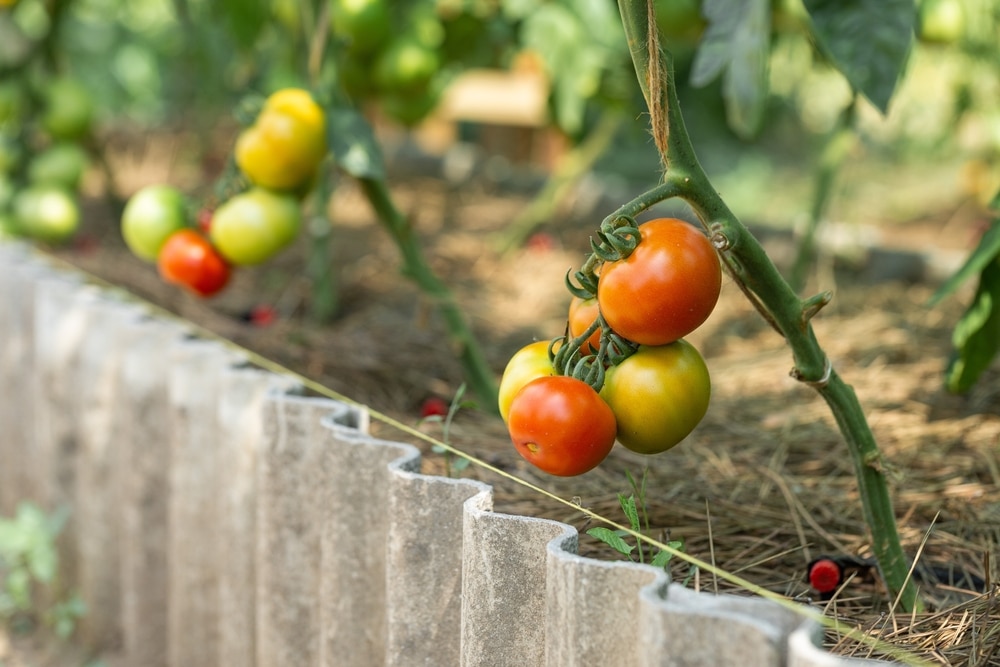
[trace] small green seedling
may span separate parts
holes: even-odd
[[[627,470],[626,475],[633,492],[626,497],[622,492],[618,494],[619,504],[628,521],[633,533],[649,533],[648,510],[646,500],[646,483],[648,469],[644,469],[640,484]],[[634,545],[625,540],[631,534],[621,530],[614,530],[604,527],[595,527],[586,531],[588,535],[597,539],[634,562],[645,563],[647,557],[646,550],[652,551],[652,546],[646,547],[638,539]],[[657,550],[649,559],[649,564],[666,569],[673,555],[670,551]],[[674,550],[681,550],[684,542],[673,539],[666,544]]]
[[[32,503],[22,502],[13,518],[0,518],[0,621],[8,624],[14,632],[29,632],[40,620],[50,627],[60,639],[68,638],[75,628],[76,622],[85,612],[83,602],[75,595],[64,598],[56,598],[47,609],[40,609],[37,592],[41,589],[50,591],[53,598],[58,592],[58,558],[56,540],[66,522],[68,512],[63,510],[48,514]]]
[[[478,405],[473,401],[463,401],[467,386],[463,383],[459,387],[445,415],[433,414],[424,416],[419,423],[442,422],[442,441],[450,446],[450,428],[453,420],[458,411],[463,408],[474,408]],[[459,473],[467,468],[470,462],[467,458],[457,457],[453,452],[439,445],[432,445],[432,452],[443,454],[446,468],[446,476],[450,478],[455,473]]]

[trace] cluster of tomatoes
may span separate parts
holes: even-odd
[[[218,293],[228,284],[233,267],[256,265],[267,261],[289,245],[298,235],[301,224],[299,193],[310,183],[327,151],[325,114],[307,90],[288,88],[276,92],[268,98],[253,124],[240,133],[234,148],[235,164],[251,186],[222,203],[214,212],[203,210],[195,226],[189,225],[186,200],[179,191],[168,185],[151,185],[137,192],[128,202],[123,212],[121,229],[124,240],[134,254],[145,261],[155,262],[163,279],[205,298]]]
[[[59,77],[33,86],[17,79],[0,84],[0,234],[29,238],[43,243],[58,244],[70,240],[77,231],[80,221],[78,198],[79,186],[91,159],[83,144],[91,130],[94,107],[88,92],[77,80]]]
[[[660,218],[637,226],[638,242],[629,255],[603,263],[596,272],[596,295],[586,299],[574,297],[569,309],[568,336],[532,343],[519,350],[509,361],[500,383],[499,408],[518,453],[539,469],[559,477],[585,473],[602,462],[616,442],[640,454],[656,454],[674,447],[696,427],[707,411],[711,390],[708,368],[698,351],[682,338],[704,323],[715,307],[721,288],[721,264],[713,244],[699,229],[680,219]],[[554,354],[565,345],[570,356]],[[583,377],[573,369],[587,371]]]

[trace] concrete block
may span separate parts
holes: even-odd
[[[220,649],[219,664],[252,667],[255,661],[256,615],[257,465],[264,438],[263,405],[266,395],[272,392],[295,392],[300,386],[289,376],[279,375],[248,366],[223,369],[220,380],[218,405],[220,477],[218,481],[220,508],[219,538],[224,547],[219,553],[218,569],[220,584]]]
[[[904,663],[853,658],[834,655],[822,647],[823,636],[824,632],[823,627],[814,621],[808,620],[799,625],[788,637],[788,667],[865,667],[895,665],[901,665]]]
[[[171,357],[166,353],[188,333],[179,323],[158,319],[146,319],[127,325],[120,337],[122,355],[118,369],[120,386],[127,388],[120,393],[120,408],[116,414],[115,428],[121,439],[119,470],[122,498],[120,539],[121,543],[122,626],[125,663],[137,667],[167,667],[168,584],[168,529],[172,418],[168,387]]]
[[[546,666],[574,666],[639,665],[643,640],[637,620],[641,612],[640,590],[648,586],[659,592],[665,591],[669,578],[662,569],[620,561],[605,561],[577,556],[578,540],[575,530],[572,536],[561,536],[547,545],[547,565]]]
[[[33,498],[46,511],[71,509],[75,500],[76,464],[80,437],[77,387],[71,380],[80,361],[81,349],[88,325],[88,306],[97,299],[99,293],[95,288],[58,278],[46,278],[35,283],[34,338],[34,454],[29,463],[35,488]],[[77,587],[78,545],[75,522],[71,514],[57,542],[60,559],[60,584],[69,588]]]
[[[88,610],[79,623],[80,638],[91,649],[119,648],[121,639],[120,535],[122,498],[119,466],[123,445],[115,424],[116,414],[120,410],[119,370],[123,349],[120,341],[122,329],[142,318],[142,312],[135,307],[102,298],[87,305],[85,327],[75,377],[67,373],[65,380],[76,392],[78,404],[78,421],[79,451],[76,459],[74,512],[76,526],[77,552],[79,556],[78,590]]]
[[[390,477],[389,465],[395,463],[399,470],[414,470],[420,465],[417,449],[408,445],[380,441],[366,437],[368,413],[352,408],[324,421],[330,434],[322,449],[322,484],[319,498],[322,509],[322,561],[321,606],[322,640],[320,664],[325,666],[386,664],[387,628],[386,605],[386,564],[390,518],[388,510]]]
[[[2,244],[0,258],[0,303],[4,304],[4,311],[0,319],[0,462],[0,515],[11,516],[20,500],[38,500],[37,480],[32,464],[34,444],[34,398],[30,383],[34,375],[34,315],[35,283],[40,279],[57,276],[53,270],[27,256],[22,246]]]
[[[257,466],[257,614],[256,667],[314,666],[319,664],[322,629],[320,617],[322,515],[321,487],[323,451],[330,443],[330,432],[320,421],[329,414],[342,414],[347,408],[335,401],[271,394],[264,401],[264,443]]]
[[[639,616],[643,635],[641,665],[665,667],[713,667],[719,665],[739,665],[743,667],[779,667],[785,664],[788,634],[802,622],[798,615],[764,599],[697,592],[671,583],[664,598],[654,586],[641,591],[642,610]]]
[[[220,592],[219,562],[225,547],[219,539],[219,498],[220,456],[218,418],[218,404],[220,381],[223,370],[243,360],[233,351],[219,342],[191,339],[178,342],[168,351],[171,361],[168,390],[172,413],[171,417],[168,518],[168,583],[169,589],[168,626],[168,663],[175,667],[216,667],[219,663]]]
[[[461,660],[462,581],[463,545],[463,506],[466,500],[476,495],[489,496],[492,488],[480,482],[423,475],[413,472],[410,458],[389,463],[389,495],[386,516],[388,520],[388,540],[385,567],[387,633],[385,665],[436,667],[440,665],[458,665]]]
[[[576,538],[575,530],[563,523],[527,517],[517,517],[491,512],[492,494],[480,494],[469,499],[464,506],[462,604],[462,666],[544,665],[547,640],[547,603],[546,598],[547,544],[554,539],[570,540]]]

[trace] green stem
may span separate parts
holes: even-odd
[[[464,317],[463,312],[449,289],[433,271],[423,254],[409,221],[395,206],[384,181],[373,178],[360,178],[359,182],[365,195],[402,254],[404,275],[411,279],[439,308],[454,346],[457,350],[470,386],[489,411],[498,412],[497,402],[498,392],[494,374]]]
[[[338,281],[331,255],[331,247],[334,239],[333,226],[328,218],[329,203],[332,196],[332,182],[329,166],[325,161],[321,166],[317,181],[317,185],[311,196],[312,210],[307,223],[307,231],[310,237],[309,255],[307,259],[306,272],[312,286],[309,313],[313,322],[323,324],[331,322],[337,315],[339,308]]]
[[[830,134],[825,143],[816,172],[814,191],[807,224],[799,243],[795,260],[792,267],[789,282],[797,293],[804,287],[807,273],[815,252],[815,238],[822,219],[832,198],[836,177],[855,141],[855,132],[853,124],[855,104],[853,101],[842,113],[836,127]]]
[[[804,300],[799,298],[779,273],[759,243],[730,210],[715,189],[699,163],[684,124],[673,80],[672,59],[660,49],[651,0],[619,0],[619,7],[637,75],[651,113],[652,131],[666,171],[663,193],[672,182],[679,195],[689,203],[710,232],[726,268],[760,313],[785,337],[794,358],[793,376],[815,388],[825,398],[847,443],[859,485],[864,517],[872,538],[872,549],[891,595],[899,595],[901,607],[908,612],[923,608],[909,574],[909,561],[901,546],[880,452],[854,391],[834,373],[809,321],[830,298],[828,293]]]

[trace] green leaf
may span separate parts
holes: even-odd
[[[627,543],[617,534],[613,531],[605,527],[596,527],[588,530],[586,534],[606,544],[618,552],[627,556],[631,554],[635,547]]]
[[[972,387],[1000,350],[1000,257],[983,268],[975,296],[972,303],[956,324],[953,334],[955,353],[946,374],[946,385],[950,392],[965,393]]]
[[[8,572],[5,583],[6,592],[15,607],[20,610],[26,610],[31,608],[31,578],[29,572],[24,567],[18,567]]]
[[[27,557],[27,564],[33,577],[39,582],[47,584],[52,582],[55,578],[58,565],[58,556],[53,542],[48,540],[34,544]]]
[[[659,551],[650,562],[651,566],[663,568],[667,566],[673,555],[666,551]]]
[[[929,305],[933,305],[956,290],[959,286],[974,275],[982,272],[988,264],[1000,256],[1000,220],[994,220],[992,225],[981,238],[976,248],[971,254],[962,267],[955,272],[936,292],[930,300]]]
[[[733,131],[742,138],[749,139],[758,133],[763,122],[768,98],[768,81],[771,25],[769,0],[745,0],[734,5],[730,0],[705,0],[701,10],[709,24],[697,52],[691,69],[691,84],[697,87],[705,86],[723,74],[723,94],[726,105],[728,123]]]
[[[916,20],[916,9],[913,0],[804,0],[804,4],[811,17],[816,39],[821,48],[846,78],[853,88],[865,96],[878,108],[885,113],[907,61],[913,39],[913,33]]]
[[[619,492],[618,499],[622,510],[628,519],[632,530],[639,532],[640,528],[639,517],[634,495],[625,496]]]
[[[355,178],[365,178],[377,180],[385,180],[385,169],[382,154],[371,127],[361,114],[354,109],[344,108],[327,109],[328,144],[339,167]]]

